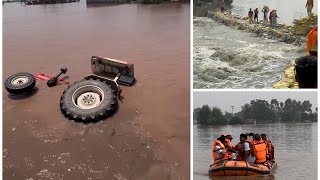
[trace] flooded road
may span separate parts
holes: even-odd
[[[193,20],[194,24],[193,30],[194,36],[194,47],[193,51],[194,57],[193,71],[194,77],[194,88],[204,89],[209,88],[272,88],[272,85],[280,79],[283,71],[287,65],[298,57],[304,54],[305,50],[296,46],[280,42],[273,40],[256,37],[253,33],[249,33],[234,29],[215,22],[214,20],[203,17],[198,17]]]
[[[201,180],[210,179],[208,175],[209,165],[212,164],[212,155],[211,151],[213,140],[220,136],[222,133],[231,134],[234,138],[232,142],[235,146],[239,141],[239,137],[240,133],[254,132],[255,133],[265,133],[268,139],[270,139],[274,145],[275,149],[275,159],[277,163],[277,167],[272,175],[260,176],[256,179],[266,180],[267,179],[308,179],[312,180],[317,179],[317,123],[312,124],[279,124],[230,126],[206,126],[208,127],[193,126],[193,159],[193,167],[194,179]],[[213,178],[216,179],[226,179],[231,180],[240,178]]]
[[[189,76],[190,54],[189,50],[190,44],[190,15],[189,4],[167,3],[159,5],[146,5],[128,4],[112,6],[88,7],[83,1],[79,3],[46,5],[22,6],[18,3],[4,4],[3,9],[3,79],[17,72],[43,73],[51,74],[58,73],[60,68],[64,66],[68,68],[68,81],[73,82],[80,80],[91,72],[90,57],[96,55],[131,61],[135,64],[135,75],[138,82],[132,87],[123,87],[123,100],[119,104],[119,110],[115,115],[102,122],[86,125],[70,121],[63,117],[59,109],[59,98],[68,85],[59,85],[49,89],[43,81],[37,81],[38,90],[29,96],[11,96],[3,89],[3,149],[4,179],[106,179],[170,179],[188,179],[190,174],[189,161],[190,103],[190,81]]]
[[[251,8],[253,9],[258,8],[259,12],[259,19],[263,19],[263,15],[262,10],[263,6],[267,5],[270,9],[270,10],[274,9],[277,10],[277,13],[279,17],[278,22],[284,23],[289,25],[292,24],[294,19],[296,19],[307,16],[307,11],[305,7],[307,1],[305,0],[280,0],[282,1],[276,0],[271,0],[267,1],[263,0],[233,0],[232,6],[233,6],[232,10],[233,14],[235,14],[243,16],[247,16],[249,9]],[[318,5],[318,4],[317,0],[314,0],[314,7],[312,11],[313,13],[317,13]]]

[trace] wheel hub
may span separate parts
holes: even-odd
[[[82,98],[84,99],[82,99],[84,104],[90,104],[94,103],[95,99],[96,100],[94,96],[92,94],[88,94],[88,93]]]
[[[99,87],[92,85],[88,85],[79,88],[74,92],[72,96],[72,100],[75,105],[81,109],[92,109],[100,105],[104,97],[104,93],[103,92]]]
[[[29,78],[26,76],[17,76],[19,77],[15,77],[11,82],[11,84],[16,85],[22,85],[28,82]]]

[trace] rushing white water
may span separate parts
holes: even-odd
[[[212,19],[199,17],[194,19],[194,26],[193,30],[194,38],[194,47],[193,51],[194,57],[193,63],[194,71],[194,88],[198,89],[213,88],[272,88],[272,85],[280,79],[283,71],[287,65],[298,57],[304,54],[302,49],[296,46],[258,37],[251,33],[247,33],[243,31],[237,30],[231,28],[215,22]]]

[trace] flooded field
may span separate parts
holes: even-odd
[[[103,6],[91,7],[86,5],[85,0],[79,3],[46,5],[22,6],[18,3],[11,3],[3,5],[3,80],[10,75],[18,72],[43,73],[51,74],[58,73],[61,67],[66,66],[68,79],[71,83],[80,80],[91,72],[90,57],[96,55],[131,61],[135,64],[135,75],[138,82],[132,87],[123,87],[123,99],[119,104],[119,110],[115,115],[102,122],[87,125],[70,121],[63,117],[59,108],[59,100],[62,93],[68,86],[62,84],[49,89],[44,81],[37,81],[37,90],[28,96],[11,96],[3,88],[3,169],[4,179],[101,179],[113,179],[188,179],[190,175],[189,159],[190,105],[190,81],[189,76],[190,52],[190,8],[190,4],[168,3],[157,5],[126,4],[114,6]]]
[[[266,175],[253,178],[243,178],[244,179],[257,179],[261,180],[278,179],[308,179],[313,180],[317,179],[317,153],[317,123],[313,124],[271,124],[259,125],[217,126],[209,126],[205,127],[197,126],[193,126],[194,137],[193,138],[193,159],[193,169],[194,179],[201,180],[210,179],[208,175],[209,165],[212,164],[212,156],[211,149],[213,144],[213,140],[220,136],[222,133],[231,134],[234,138],[232,142],[234,145],[238,143],[240,133],[254,132],[257,133],[265,133],[275,146],[275,159],[277,163],[277,167],[272,175]],[[213,178],[216,179],[225,179],[230,180],[242,178],[227,177],[228,178]],[[304,155],[308,153],[308,157]]]
[[[202,89],[211,88],[272,88],[272,85],[277,82],[280,78],[284,69],[287,65],[298,57],[304,54],[305,50],[296,46],[279,42],[274,40],[266,39],[258,37],[251,33],[247,33],[240,30],[236,30],[218,23],[211,19],[203,17],[198,17],[194,19],[193,35],[194,33],[194,47],[193,51],[194,57],[193,71],[194,77],[194,88],[198,88]]]

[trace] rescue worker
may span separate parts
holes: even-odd
[[[253,23],[253,12],[251,8],[250,9],[248,13],[249,21],[249,23]]]
[[[225,140],[227,145],[228,145],[229,148],[233,148],[232,141],[233,138],[232,135],[227,135]]]
[[[212,148],[212,151],[214,164],[216,164],[225,160],[228,160],[228,156],[227,151],[223,143],[225,143],[225,137],[226,136],[222,135],[216,140],[214,140],[214,144]]]
[[[253,134],[252,132],[248,134],[249,140],[252,141],[254,140],[254,132]],[[252,139],[249,138],[252,137]]]
[[[308,51],[309,55],[316,56],[317,58],[317,48],[318,50],[317,45],[317,24],[308,34],[307,49],[307,53]]]
[[[232,153],[237,153],[234,149],[234,145],[233,147],[231,140],[232,142],[233,137],[230,135],[226,135],[225,138],[225,144],[224,144],[226,148],[228,156],[228,158],[230,161],[233,157]]]
[[[308,55],[310,56],[304,56],[297,59],[295,61],[296,66],[295,67],[295,78],[298,83],[300,89],[301,88],[317,88],[317,57]]]
[[[261,136],[262,142],[266,144],[268,152],[268,156],[267,156],[269,160],[274,160],[274,147],[271,141],[269,140],[267,140],[266,134],[261,134]]]
[[[245,134],[240,134],[240,141],[235,147],[235,149],[238,153],[237,157],[237,161],[246,161],[252,164],[255,162],[255,158],[250,155],[250,143],[251,141],[247,139],[247,135]]]
[[[266,160],[267,154],[267,148],[265,143],[263,142],[261,142],[261,138],[259,134],[255,134],[254,139],[254,140],[251,144],[251,148],[250,155],[255,157],[256,158],[255,163],[260,164],[265,163],[267,159]]]
[[[307,13],[310,18],[312,17],[313,2],[313,0],[307,0],[306,6],[305,6],[307,9]]]

